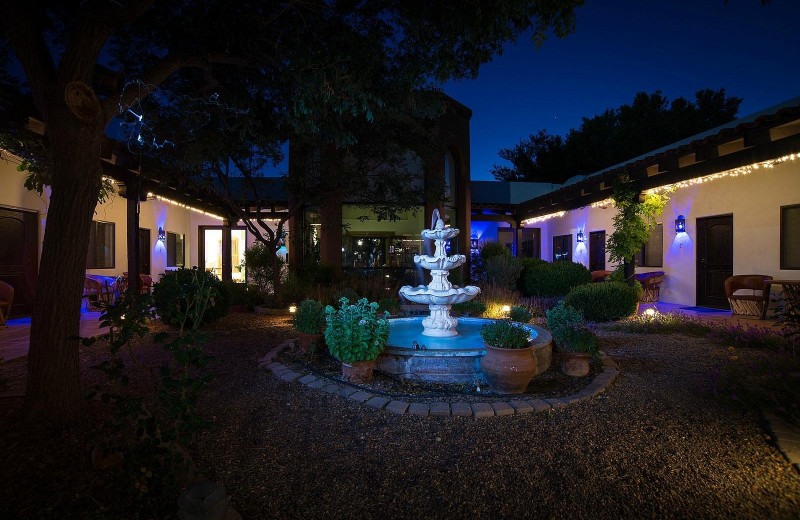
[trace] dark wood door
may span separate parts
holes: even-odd
[[[139,274],[151,275],[151,260],[150,237],[150,229],[139,228]]]
[[[15,292],[10,314],[11,317],[30,315],[34,301],[38,271],[38,240],[37,213],[5,208],[0,208],[0,279],[13,287]]]
[[[728,309],[729,305],[725,294],[724,283],[727,278],[733,275],[733,219],[732,215],[697,218],[697,306]]]
[[[605,231],[590,231],[589,240],[589,267],[590,271],[605,270],[606,262],[606,255],[605,246],[606,242]]]

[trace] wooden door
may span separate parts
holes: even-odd
[[[725,294],[724,283],[727,278],[733,275],[733,218],[731,214],[721,216],[697,218],[697,297],[696,301],[698,306],[726,309],[730,308]]]
[[[139,274],[150,275],[151,273],[151,260],[150,237],[150,229],[139,228]]]
[[[606,264],[606,254],[605,245],[606,243],[605,230],[590,232],[589,239],[589,271],[605,270]]]
[[[33,212],[6,208],[0,208],[0,280],[12,285],[15,292],[10,314],[11,317],[30,315],[34,301],[38,271],[38,238],[37,213]]]

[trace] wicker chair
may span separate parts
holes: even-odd
[[[725,290],[733,316],[739,316],[764,319],[769,305],[769,300],[772,276],[762,275],[735,275],[725,280]],[[747,291],[738,295],[738,291]]]
[[[640,303],[657,303],[659,300],[660,290],[660,286],[663,281],[665,273],[662,271],[641,273],[636,275],[636,280],[640,282],[643,288],[643,292],[640,298]]]
[[[116,282],[111,282],[106,278],[96,275],[85,275],[83,296],[87,301],[87,306],[89,310],[100,310],[100,303],[110,304],[113,303],[116,287]]]
[[[14,296],[14,287],[4,281],[0,281],[0,328],[6,328]]]

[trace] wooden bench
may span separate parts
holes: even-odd
[[[735,275],[725,279],[725,291],[733,316],[737,316],[764,319],[769,305],[770,289],[773,278],[771,276],[754,274],[756,275]]]

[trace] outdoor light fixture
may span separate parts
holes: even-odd
[[[470,240],[470,249],[473,250],[477,250],[478,248],[478,238],[476,234],[472,234]]]
[[[651,317],[655,316],[657,314],[657,310],[656,309],[651,307],[651,308],[646,309],[643,314],[646,316]]]
[[[158,230],[158,241],[165,241],[166,237],[163,227],[159,227]]]
[[[505,313],[509,313],[511,309],[512,308],[508,305],[504,305],[502,308],[502,312]]]
[[[289,312],[293,314],[296,313],[297,307],[295,305],[291,305],[289,308]]]
[[[585,235],[583,231],[584,230],[579,230],[577,234],[577,242],[580,243],[585,243]]]
[[[675,221],[674,220],[675,226],[675,231],[676,233],[680,233],[685,232],[686,228],[686,223],[685,218],[683,215],[679,215]]]

